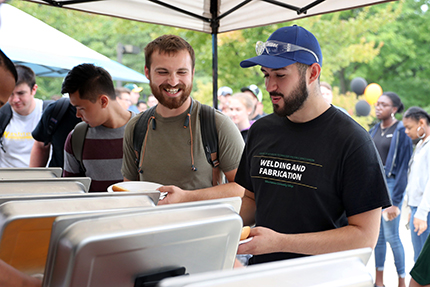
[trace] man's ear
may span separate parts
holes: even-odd
[[[104,108],[106,108],[108,106],[109,102],[109,97],[105,95],[101,95],[100,98],[101,107]]]
[[[145,64],[144,71],[145,71],[145,75],[147,78],[148,80],[149,78],[149,70]]]
[[[321,66],[319,64],[315,63],[309,67],[310,73],[309,84],[310,84],[315,81],[318,81],[321,71]]]
[[[37,84],[34,84],[33,88],[31,90],[31,94],[34,96],[35,95],[38,88]]]

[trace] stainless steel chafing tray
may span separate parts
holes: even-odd
[[[205,206],[209,205],[220,204],[226,204],[231,206],[235,212],[239,213],[241,207],[242,201],[240,197],[231,197],[227,198],[223,198],[208,200],[189,202],[180,203],[174,204],[169,204],[175,208],[187,208],[197,206],[205,205]],[[161,205],[156,207],[159,208],[166,206],[164,205]]]
[[[144,274],[167,268],[183,267],[186,273],[190,274],[216,270],[231,269],[233,265],[242,227],[242,221],[239,215],[228,204],[203,205],[184,208],[175,208],[171,206],[161,207],[105,216],[96,215],[92,218],[82,219],[75,222],[71,216],[65,219],[72,224],[60,226],[61,231],[57,233],[55,224],[52,234],[56,233],[56,241],[51,237],[50,252],[44,280],[43,286],[135,286],[135,281],[144,278]]]
[[[44,167],[46,168],[38,167],[32,168],[0,168],[0,180],[10,179],[37,178],[57,178],[61,177],[62,173],[62,168],[58,167]]]
[[[43,273],[46,261],[52,224],[56,217],[62,215],[103,212],[154,206],[153,200],[143,194],[138,194],[131,196],[116,196],[81,198],[51,199],[30,200],[22,201],[12,201],[6,202],[0,205],[0,259],[11,265],[21,271],[30,274]]]
[[[50,280],[53,271],[59,239],[64,230],[74,223],[83,220],[93,220],[104,217],[113,213],[100,212],[95,214],[85,214],[65,216],[59,216],[54,221],[51,234],[48,255],[45,270],[45,278],[43,286],[50,286]],[[219,205],[224,205],[229,207],[236,212],[239,213],[241,205],[241,197],[232,197],[230,198],[224,198],[184,203],[164,205],[155,207],[144,207],[140,209],[126,210],[116,211],[115,213],[119,215],[122,214],[126,214],[148,212],[159,212],[165,210],[196,207],[202,206]],[[118,195],[129,194],[127,193],[113,193]],[[157,191],[159,195],[159,191]]]
[[[77,198],[111,197],[120,196],[124,196],[145,195],[152,199],[153,203],[156,205],[158,202],[160,197],[160,193],[157,189],[153,191],[137,192],[120,192],[110,193],[106,192],[86,193],[61,193],[39,194],[24,194],[4,195],[0,194],[0,204],[10,201],[38,200],[43,199],[54,199]]]
[[[217,287],[229,287],[244,286],[251,287],[268,286],[266,287],[279,286],[294,287],[298,286],[309,287],[314,286],[347,287],[373,287],[373,281],[372,276],[367,272],[366,264],[372,252],[371,248],[359,249],[287,260],[255,265],[242,269],[202,273],[162,280],[157,286],[162,287],[189,287],[194,286]]]
[[[64,193],[81,193],[88,192],[91,181],[91,178],[87,177],[69,177],[65,178],[51,178],[29,179],[16,179],[0,180],[0,195],[33,194],[41,194]]]

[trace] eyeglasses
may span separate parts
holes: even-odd
[[[391,107],[393,106],[385,103],[379,103],[379,102],[375,104],[375,107],[379,107],[379,106],[383,108]]]
[[[288,52],[293,52],[302,50],[311,53],[315,58],[317,63],[318,61],[319,63],[319,59],[317,55],[311,50],[294,44],[277,41],[273,40],[270,40],[266,42],[258,41],[255,48],[258,56],[262,55],[265,52],[269,55],[273,56]]]

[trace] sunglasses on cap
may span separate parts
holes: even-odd
[[[274,56],[288,52],[303,51],[309,52],[310,53],[315,57],[316,61],[316,62],[320,62],[318,56],[311,50],[294,44],[277,41],[273,40],[270,40],[265,42],[259,41],[256,44],[256,54],[259,56],[263,54],[265,51],[269,56]]]

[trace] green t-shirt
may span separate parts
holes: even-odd
[[[410,272],[411,277],[418,283],[423,286],[426,285],[430,284],[430,236],[429,236],[426,241],[421,251],[419,256],[412,269]]]
[[[142,169],[143,173],[139,174],[139,179],[135,160],[135,153],[133,147],[133,136],[134,128],[139,117],[133,118],[127,126],[124,136],[124,155],[122,169],[123,176],[128,179],[154,182],[166,185],[175,185],[183,189],[192,190],[212,187],[212,166],[207,162],[201,138],[200,123],[198,115],[201,107],[200,102],[194,101],[189,128],[184,128],[184,123],[188,110],[179,116],[164,118],[155,112],[156,129],[152,130],[152,123],[147,131],[147,143],[142,145],[141,156],[144,151]],[[220,169],[224,172],[228,172],[237,168],[243,151],[244,143],[239,130],[229,117],[215,110],[215,118],[218,135]],[[197,171],[192,171],[192,156]]]

